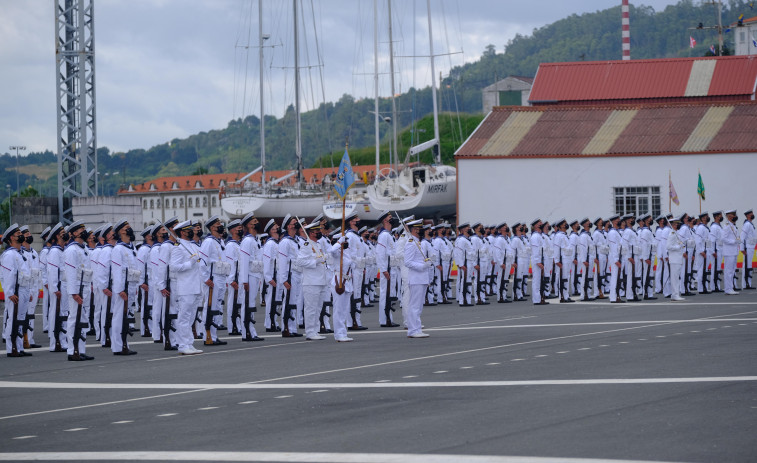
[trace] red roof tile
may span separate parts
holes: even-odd
[[[565,103],[602,100],[619,102],[635,102],[647,99],[678,98],[693,100],[704,97],[718,95],[740,95],[744,98],[754,95],[754,88],[757,77],[757,62],[754,57],[745,56],[719,57],[658,59],[619,61],[575,62],[567,63],[542,63],[537,72],[529,99],[534,104]],[[708,95],[696,96],[687,96],[686,91],[694,61],[713,59],[716,63]]]

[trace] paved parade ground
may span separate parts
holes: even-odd
[[[403,330],[378,327],[377,308],[366,308],[362,318],[369,331],[350,333],[356,342],[310,341],[267,335],[264,343],[242,343],[238,337],[222,337],[230,344],[209,348],[196,344],[205,354],[182,357],[136,335],[130,343],[137,356],[118,357],[94,344],[86,351],[97,358],[89,362],[66,362],[66,355],[35,348],[33,358],[0,358],[0,460],[284,461],[353,462],[580,461],[755,462],[757,453],[757,290],[734,296],[702,295],[674,304],[665,299],[641,303],[614,304],[595,302],[534,306],[526,302],[461,308],[456,305],[427,307],[422,317],[428,339],[408,339]]]

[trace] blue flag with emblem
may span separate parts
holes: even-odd
[[[345,148],[345,151],[339,166],[336,180],[334,184],[334,189],[337,195],[342,199],[344,198],[347,192],[355,183],[355,177],[352,168],[347,148]]]

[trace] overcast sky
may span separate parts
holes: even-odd
[[[95,9],[97,144],[118,151],[148,147],[203,131],[225,128],[231,119],[259,113],[257,0],[96,0]],[[29,151],[56,150],[56,97],[54,11],[55,0],[0,0],[0,153],[12,145],[25,145]],[[373,95],[373,0],[302,0],[301,65],[311,66],[302,70],[303,111],[325,101],[336,101],[345,93],[360,97]],[[450,67],[477,59],[487,44],[494,44],[500,54],[514,34],[529,35],[532,30],[572,14],[592,12],[622,3],[618,0],[431,0],[434,53],[438,55],[435,70],[446,75]],[[270,35],[265,50],[265,113],[280,116],[293,99],[291,0],[263,1],[264,32]],[[392,22],[396,61],[396,92],[405,91],[414,84],[420,88],[430,84],[429,59],[408,57],[430,54],[425,0],[395,0],[392,5]],[[379,0],[379,56],[388,57],[387,1]],[[380,95],[389,96],[388,59],[380,59]],[[631,1],[651,6],[658,12],[675,0]],[[618,60],[620,56],[620,16],[618,20]]]

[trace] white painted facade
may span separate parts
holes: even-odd
[[[204,190],[190,191],[183,190],[175,191],[159,192],[129,193],[128,196],[138,197],[141,204],[143,226],[150,225],[158,220],[163,221],[174,216],[178,217],[180,221],[193,219],[204,220],[214,215],[224,216],[218,196],[218,190]]]
[[[745,23],[743,27],[734,27],[732,28],[734,35],[735,48],[734,53],[736,55],[757,55],[757,47],[753,41],[757,41],[757,22],[753,22],[749,23]]]
[[[614,187],[659,187],[662,213],[668,213],[668,178],[669,170],[681,205],[672,204],[672,214],[700,212],[697,192],[698,170],[702,174],[706,200],[702,202],[702,211],[737,209],[739,213],[757,206],[754,177],[757,170],[757,153],[723,154],[660,155],[616,157],[516,158],[457,158],[458,222],[475,221],[494,223],[501,221],[529,221],[535,217],[551,220],[563,217],[571,219],[606,217],[615,213]]]

